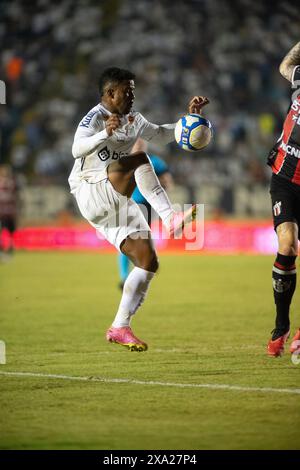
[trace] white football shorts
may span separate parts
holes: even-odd
[[[120,251],[120,245],[128,236],[136,232],[143,232],[144,236],[149,236],[150,228],[140,208],[133,200],[123,196],[114,189],[108,178],[95,183],[89,183],[83,180],[74,193],[80,211],[84,218],[113,245]]]

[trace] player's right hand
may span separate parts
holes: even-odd
[[[120,117],[116,114],[111,114],[106,120],[105,126],[108,135],[111,136],[116,129],[120,126]]]

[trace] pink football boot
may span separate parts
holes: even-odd
[[[195,203],[191,208],[186,211],[185,211],[183,215],[181,215],[177,213],[172,216],[174,218],[171,220],[169,232],[172,238],[181,235],[184,229],[184,227],[194,220],[196,216],[197,206]]]
[[[114,343],[120,344],[120,345],[124,346],[131,351],[137,351],[139,352],[146,351],[148,348],[147,344],[136,337],[129,326],[125,327],[118,327],[120,328],[110,327],[107,332],[106,337],[107,341]]]

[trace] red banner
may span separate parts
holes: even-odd
[[[276,252],[277,244],[276,237],[272,225],[269,221],[247,221],[243,222],[223,221],[207,221],[204,227],[204,243],[198,244],[192,239],[185,238],[177,239],[168,239],[165,233],[156,222],[152,227],[152,235],[159,251],[189,251],[193,253],[263,253],[267,254]],[[91,227],[86,225],[78,227],[28,227],[17,230],[14,235],[15,249],[30,250],[98,250],[115,251],[115,248],[111,245]],[[8,245],[9,234],[3,229],[2,240],[4,247]],[[200,228],[194,227],[195,233],[199,233]]]

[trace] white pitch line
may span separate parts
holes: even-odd
[[[197,352],[193,351],[187,351],[183,349],[180,349],[175,348],[171,349],[151,349],[151,353],[182,353],[186,354],[189,353],[193,354]],[[117,350],[105,351],[101,351],[86,353],[86,352],[83,354],[94,356],[102,355],[123,354],[125,353],[125,348],[124,350],[116,349]],[[46,354],[48,355],[46,356],[66,356],[74,354],[74,352],[50,352]],[[20,354],[18,353],[11,353],[11,356],[17,356]],[[77,351],[77,353],[82,354],[84,353],[82,353]]]
[[[199,384],[179,383],[152,381],[145,381],[132,379],[112,378],[106,378],[94,376],[72,376],[53,374],[48,374],[25,372],[10,372],[0,371],[0,375],[18,377],[28,377],[45,378],[67,380],[91,382],[112,383],[116,383],[140,385],[162,386],[180,388],[193,388],[219,390],[228,390],[246,392],[280,393],[300,394],[300,388],[295,388],[290,389],[288,388],[256,387],[250,387],[222,384]]]

